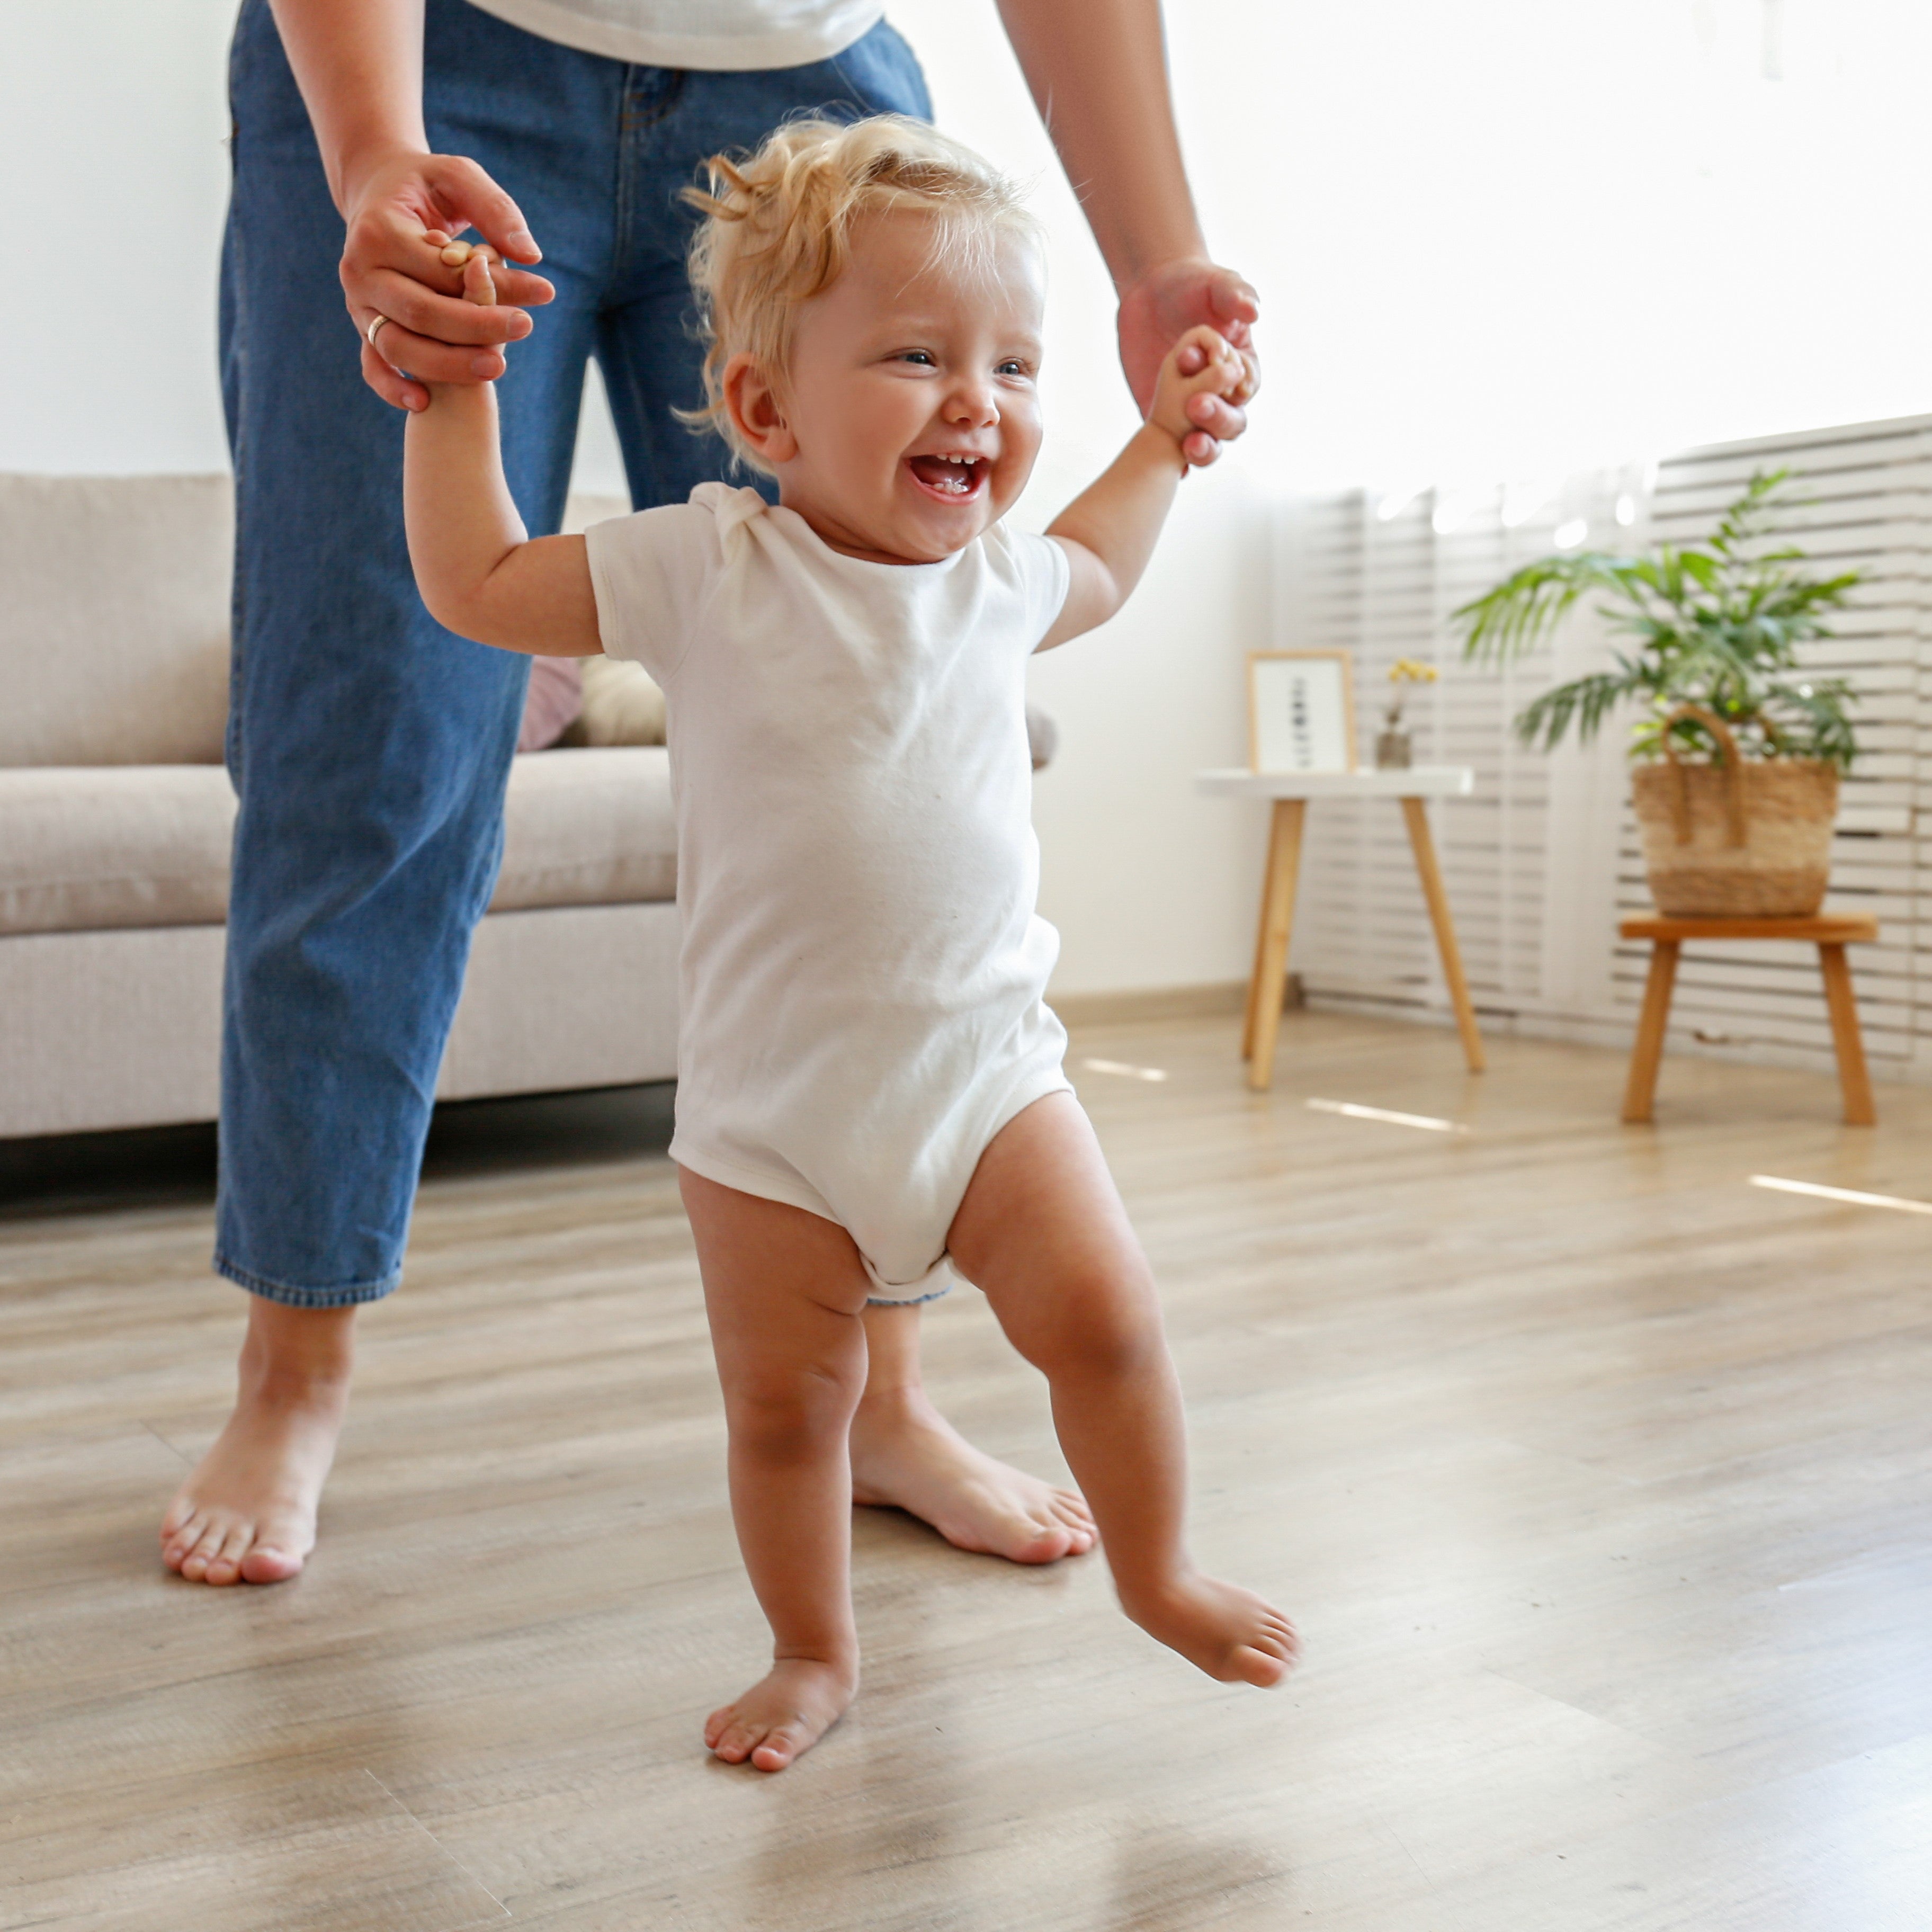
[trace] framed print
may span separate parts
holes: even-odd
[[[1346,650],[1257,652],[1248,654],[1251,770],[1258,773],[1342,772],[1357,769],[1351,659]]]

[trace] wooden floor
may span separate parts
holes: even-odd
[[[1754,1172],[1932,1200],[1932,1092],[1881,1089],[1876,1130],[1841,1128],[1828,1078],[1672,1059],[1652,1128],[1617,1124],[1622,1062],[1597,1051],[1497,1040],[1486,1076],[1464,1075],[1451,1033],[1291,1015],[1275,1092],[1246,1092],[1227,1019],[1088,1030],[1071,1061],[1165,1285],[1195,1432],[1199,1553],[1288,1606],[1306,1640],[1304,1668],[1274,1696],[1208,1684],[1118,1618],[1097,1558],[1029,1573],[955,1552],[905,1518],[863,1513],[855,1562],[868,1677],[854,1715],[797,1770],[771,1780],[701,1756],[701,1717],[757,1668],[764,1632],[738,1567],[723,1494],[721,1428],[688,1241],[665,1160],[664,1096],[649,1092],[456,1109],[440,1128],[404,1291],[368,1316],[360,1390],[312,1569],[292,1586],[210,1593],[166,1576],[154,1556],[158,1513],[222,1416],[240,1298],[212,1278],[206,1134],[1,1152],[0,1925],[128,1932],[441,1932],[506,1921],[562,1932],[1925,1932],[1932,1904],[1932,1220],[1754,1189]],[[979,1297],[958,1293],[930,1320],[931,1374],[949,1411],[986,1445],[1040,1470],[1058,1468],[1040,1382],[1004,1350]],[[1450,1136],[1310,1109],[1310,1096],[1456,1118],[1474,1131]]]

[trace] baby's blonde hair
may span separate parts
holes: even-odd
[[[784,123],[748,159],[716,154],[705,164],[709,189],[687,188],[684,199],[704,214],[689,249],[689,271],[706,350],[702,368],[707,400],[704,407],[679,413],[695,428],[714,428],[743,464],[768,468],[738,434],[723,398],[722,370],[732,355],[746,351],[774,384],[784,380],[799,308],[836,282],[850,260],[851,233],[862,218],[903,209],[932,217],[934,256],[965,250],[986,262],[992,235],[1004,228],[1039,239],[1039,224],[1023,205],[1019,187],[970,148],[923,123],[898,116],[880,116],[848,123],[806,117]]]

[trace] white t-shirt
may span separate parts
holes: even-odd
[[[754,490],[706,483],[688,502],[602,524],[587,533],[590,562],[605,652],[642,662],[666,693],[682,937],[676,1159],[721,1184],[824,1214],[850,1231],[878,1284],[902,1300],[925,1292],[980,1152],[1008,1119],[1046,1094],[1064,1089],[1064,1033],[1042,1000],[1059,940],[1035,910],[1039,870],[1024,712],[1024,668],[1066,596],[1068,564],[1058,543],[996,527],[959,553],[933,565],[873,564],[832,550],[794,512],[769,508]]]
[[[640,64],[715,70],[777,70],[829,59],[856,41],[884,16],[884,0],[471,0],[485,11],[538,36],[580,50]]]

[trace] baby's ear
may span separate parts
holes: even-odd
[[[728,359],[719,382],[722,398],[734,427],[746,444],[767,464],[775,465],[789,461],[797,454],[798,444],[786,418],[784,398],[778,388],[748,352],[740,351]]]

